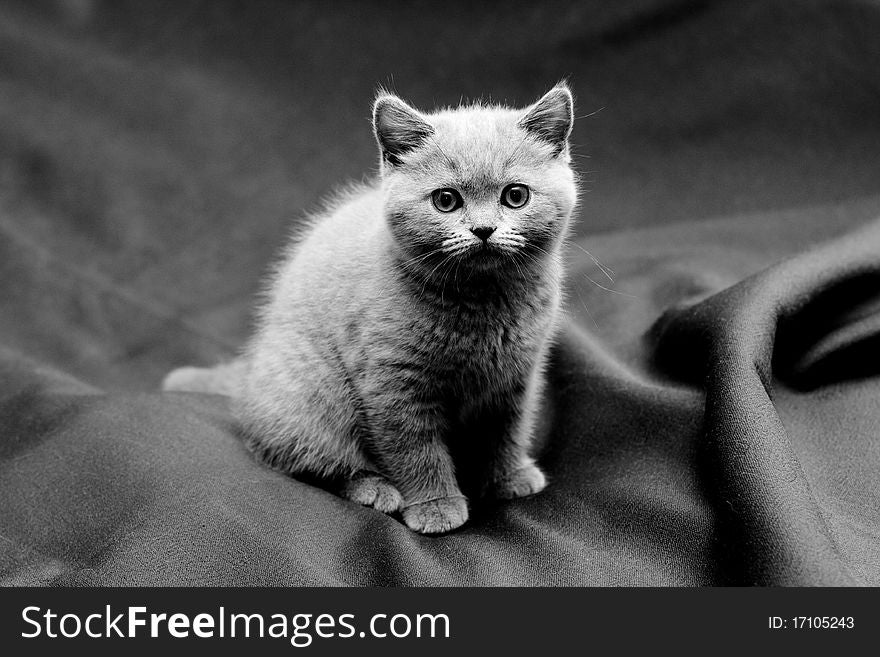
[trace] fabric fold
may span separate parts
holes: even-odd
[[[683,380],[704,381],[706,395],[702,452],[703,476],[719,510],[717,548],[721,576],[729,583],[802,585],[844,585],[858,582],[840,553],[774,404],[775,385],[820,386],[822,382],[880,374],[880,358],[876,349],[880,335],[880,220],[856,231],[783,262],[693,306],[669,310],[658,322],[657,360],[666,371]]]

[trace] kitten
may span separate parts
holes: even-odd
[[[264,462],[287,473],[337,482],[342,496],[386,513],[399,512],[411,530],[439,534],[459,527],[469,518],[467,494],[514,498],[541,492],[547,481],[528,453],[544,382],[545,360],[560,317],[562,268],[560,252],[577,196],[568,143],[573,121],[573,99],[566,84],[559,84],[526,110],[474,105],[425,115],[390,93],[380,93],[373,106],[373,128],[381,153],[381,180],[345,194],[288,248],[273,276],[257,329],[240,359],[211,370],[184,368],[170,373],[163,388],[232,394],[250,448]]]

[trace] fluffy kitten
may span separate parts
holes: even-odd
[[[381,180],[345,194],[289,247],[276,271],[254,335],[240,360],[209,370],[183,368],[168,375],[164,388],[232,394],[250,448],[266,463],[289,474],[335,481],[342,496],[387,513],[401,512],[404,523],[420,533],[442,533],[460,526],[468,519],[467,494],[513,498],[537,493],[545,487],[545,477],[528,453],[543,384],[545,360],[560,314],[562,271],[560,251],[576,200],[575,176],[570,166],[568,141],[573,119],[573,100],[567,85],[559,84],[526,110],[475,105],[425,115],[392,94],[380,93],[373,107],[373,127],[381,152]]]

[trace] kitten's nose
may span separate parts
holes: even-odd
[[[486,242],[493,233],[495,231],[495,227],[483,226],[479,226],[470,229],[473,234],[483,241]]]

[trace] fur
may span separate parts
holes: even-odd
[[[266,463],[291,475],[316,477],[334,482],[343,496],[387,513],[399,512],[410,529],[426,533],[446,532],[463,524],[468,518],[468,497],[487,495],[509,499],[539,492],[547,481],[528,452],[539,406],[548,349],[559,322],[563,279],[561,251],[578,194],[567,145],[574,113],[570,90],[562,83],[526,110],[474,105],[424,114],[384,91],[375,100],[373,122],[380,153],[381,178],[346,193],[288,247],[270,281],[257,328],[240,359],[211,370],[184,368],[168,375],[164,388],[231,394],[250,449]],[[432,201],[432,191],[445,188],[456,190],[464,203],[452,212],[440,212]],[[529,202],[516,210],[499,202],[506,187],[515,183],[528,186]],[[485,242],[474,231],[495,229]]]

